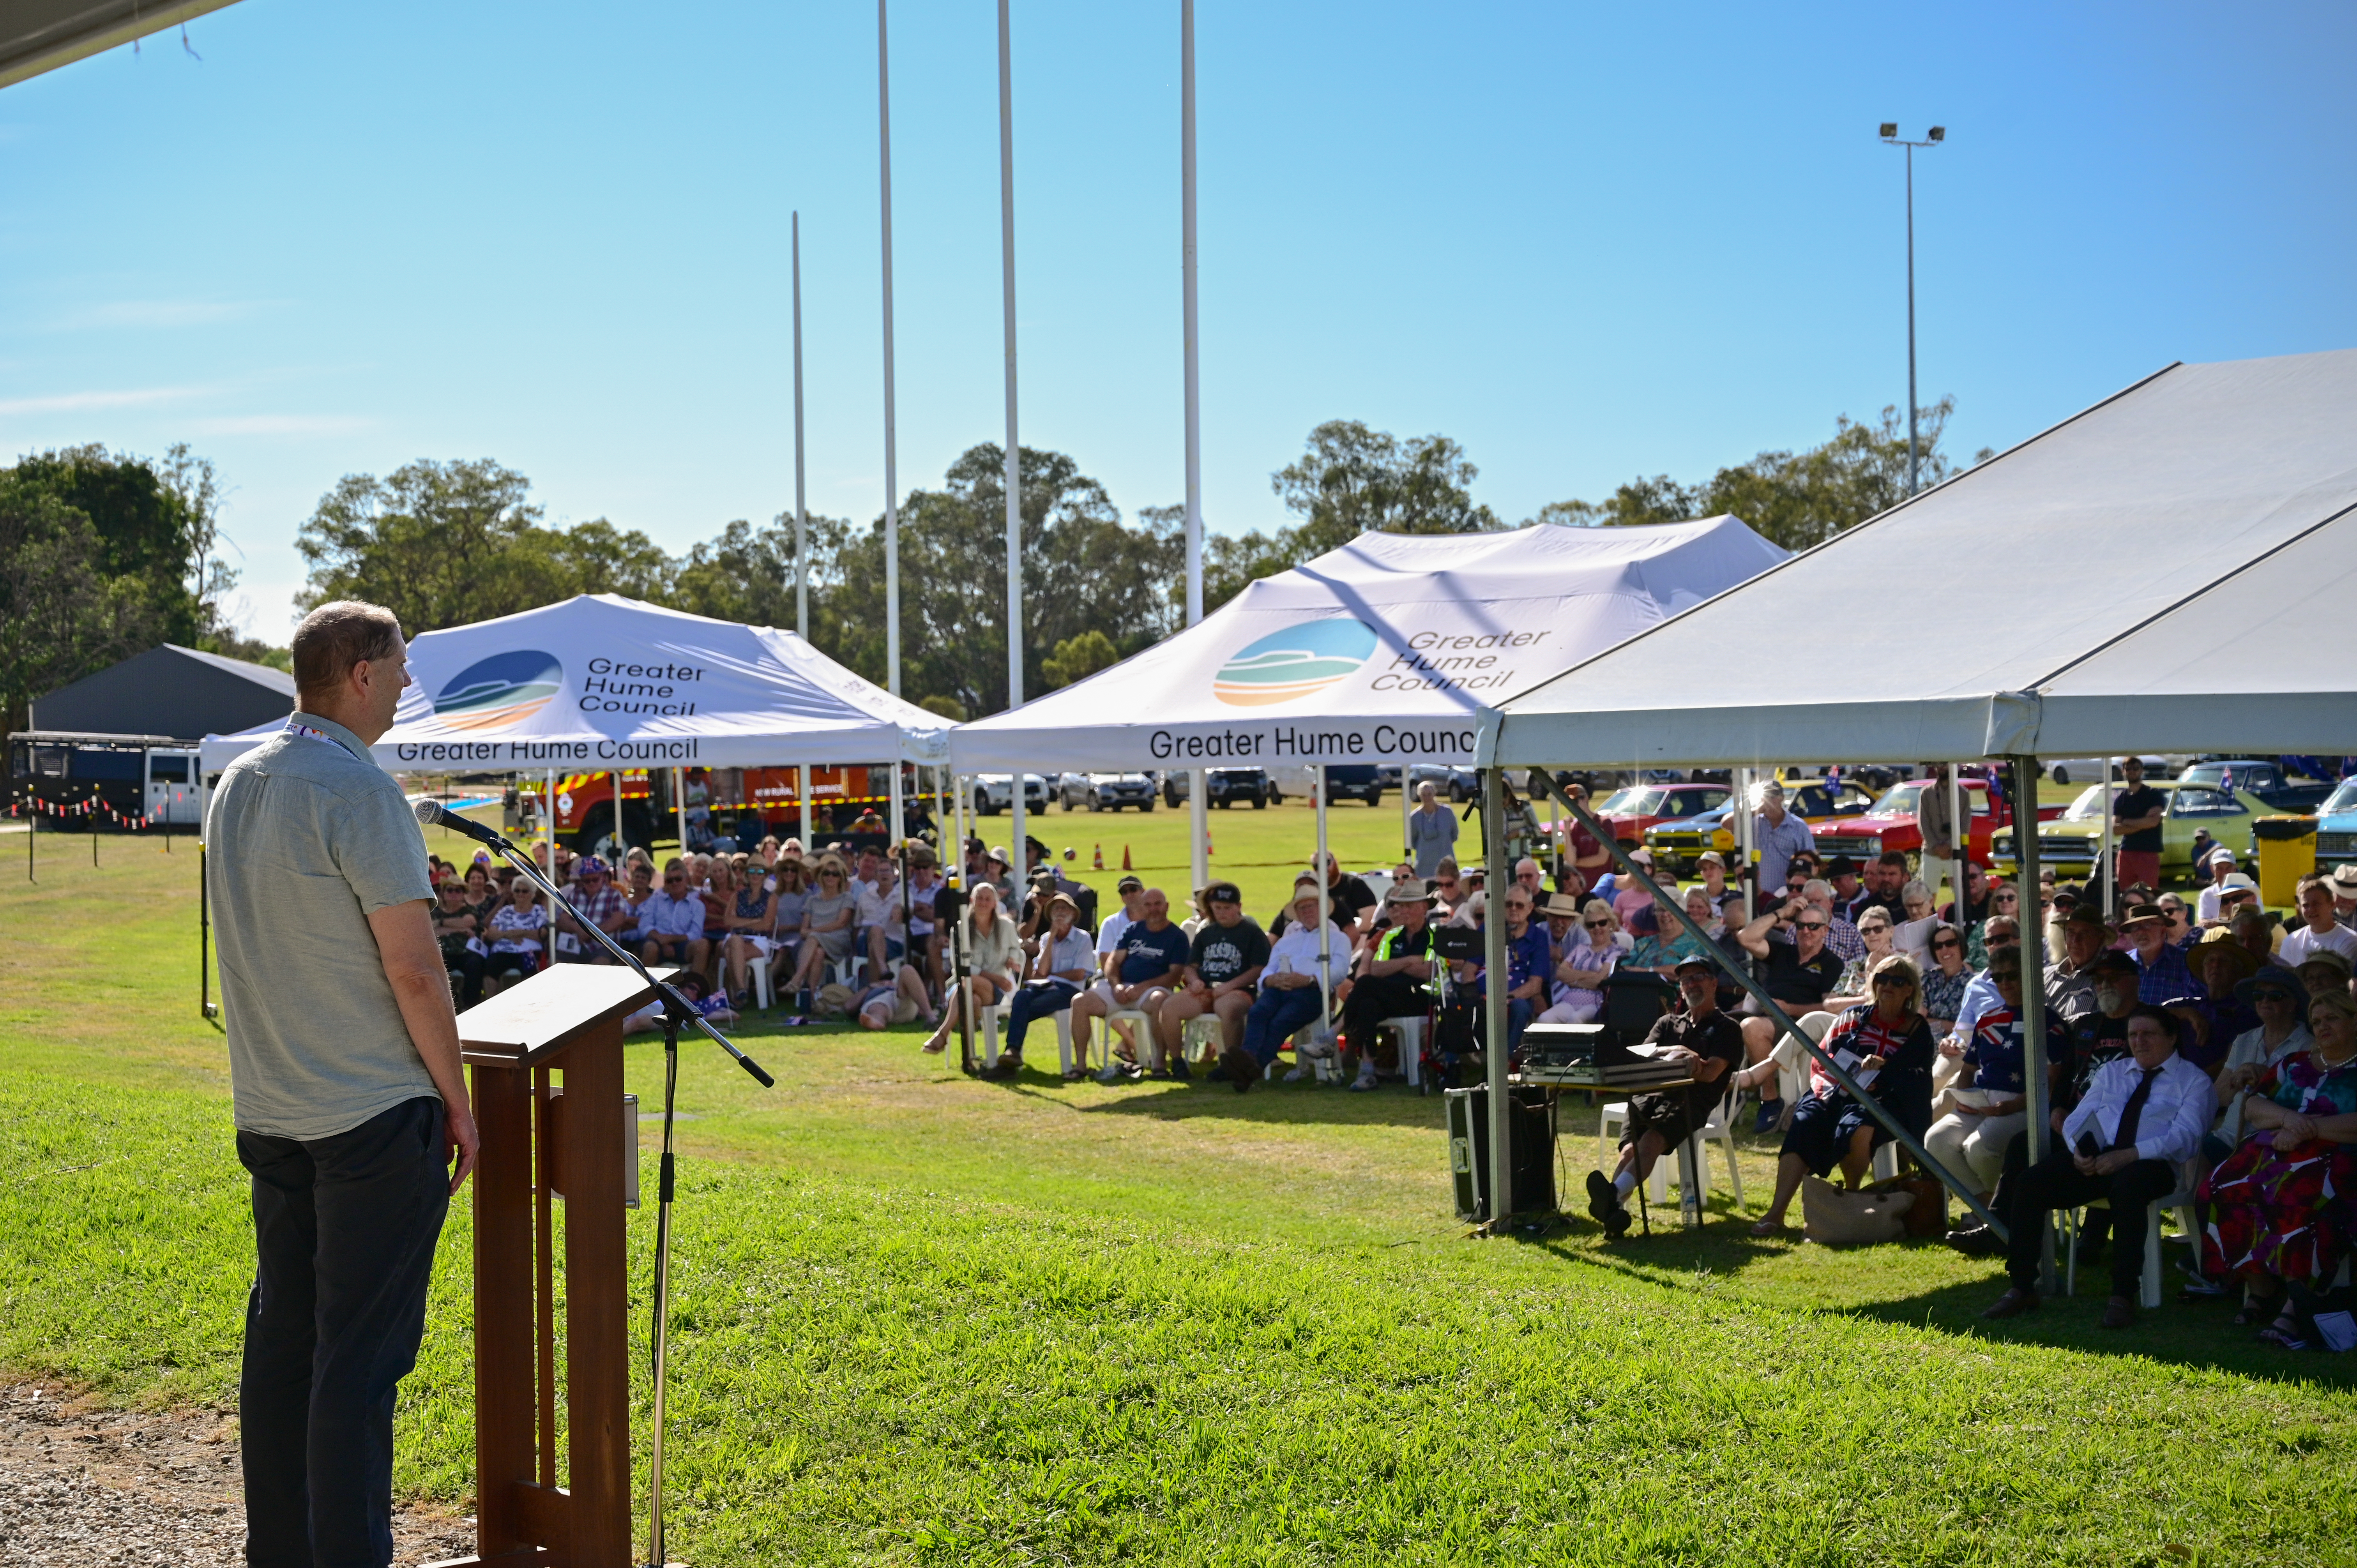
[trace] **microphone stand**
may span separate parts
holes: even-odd
[[[638,956],[592,922],[510,840],[491,830],[437,807],[432,821],[480,841],[500,854],[573,919],[576,926],[649,983],[663,1005],[666,1060],[662,1151],[659,1171],[655,1273],[652,1302],[653,1428],[650,1498],[650,1568],[662,1568],[666,1562],[662,1502],[667,1359],[667,1317],[671,1216],[675,1192],[674,1133],[676,1079],[680,1025],[688,1024],[717,1044],[764,1088],[774,1087],[775,1079],[718,1032],[669,981],[656,979]],[[550,954],[553,964],[554,929],[551,920]]]

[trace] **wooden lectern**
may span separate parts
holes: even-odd
[[[631,970],[575,963],[545,970],[458,1017],[482,1147],[473,1184],[478,1553],[434,1568],[537,1563],[554,1568],[628,1568],[632,1560],[625,1210],[636,1195],[637,1125],[624,1113],[622,1020],[654,994]],[[563,1377],[558,1371],[552,1197],[565,1198]],[[562,1382],[567,1486],[558,1486],[558,1401]]]

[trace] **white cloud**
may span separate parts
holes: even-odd
[[[183,400],[204,393],[208,389],[194,387],[161,387],[66,393],[0,401],[0,415],[70,413],[142,406]]]

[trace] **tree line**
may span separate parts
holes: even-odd
[[[394,609],[412,634],[519,612],[582,593],[613,593],[716,618],[789,628],[796,625],[794,519],[736,520],[677,556],[606,519],[550,527],[525,476],[485,458],[413,462],[384,476],[348,475],[323,496],[296,538],[309,575],[299,606],[361,596]],[[158,461],[81,446],[27,456],[0,474],[0,694],[16,728],[29,699],[164,639],[282,665],[285,652],[237,636],[221,607],[238,577],[221,559],[213,467],[179,445]],[[1872,424],[1840,418],[1831,440],[1803,451],[1768,451],[1692,483],[1641,475],[1600,500],[1560,500],[1512,525],[1472,498],[1479,469],[1449,436],[1397,437],[1357,421],[1329,421],[1311,430],[1300,456],[1271,476],[1271,489],[1296,521],[1275,530],[1206,535],[1204,603],[1208,614],[1256,580],[1340,546],[1361,532],[1478,533],[1527,526],[1628,526],[1732,513],[1782,547],[1804,550],[1903,499],[1908,453],[1903,418],[1888,407]],[[1168,636],[1183,625],[1183,517],[1178,506],[1145,506],[1129,519],[1069,455],[1027,447],[1020,454],[1026,701],[1094,672]],[[899,509],[903,692],[930,709],[959,720],[1006,706],[1004,449],[984,442],[956,458],[938,487],[912,490]],[[883,522],[809,517],[811,639],[823,652],[881,685],[887,673]],[[1953,399],[1920,411],[1922,482],[1938,483],[1953,471],[1940,446]]]

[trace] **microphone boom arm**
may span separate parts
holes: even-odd
[[[420,801],[419,820],[453,829],[496,850],[550,899],[553,905],[572,916],[577,927],[648,983],[673,1013],[723,1048],[738,1065],[765,1088],[775,1087],[774,1079],[711,1025],[699,1010],[667,981],[654,978],[640,959],[591,921],[543,875],[532,860],[498,832],[455,814],[433,801]],[[551,959],[554,962],[554,920],[551,920]]]

